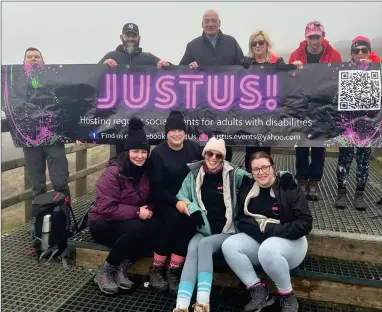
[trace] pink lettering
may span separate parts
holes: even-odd
[[[190,109],[191,108],[196,108],[196,102],[197,86],[199,85],[203,85],[203,75],[179,75],[179,84],[187,86],[186,87],[186,108]]]
[[[271,75],[267,75],[267,95],[268,97],[272,97],[271,99],[267,99],[266,104],[267,109],[270,110],[274,110],[277,106],[277,100],[273,98],[277,97],[278,78],[277,75],[273,75],[271,78]]]
[[[240,102],[239,106],[244,109],[248,110],[252,110],[255,109],[261,105],[262,100],[262,96],[261,92],[255,87],[259,86],[259,82],[260,76],[256,75],[247,75],[241,80],[240,84],[240,88],[241,92],[247,97],[240,97]]]
[[[177,96],[175,92],[171,87],[174,87],[175,83],[174,84],[175,78],[173,75],[164,75],[157,80],[156,85],[156,90],[158,94],[159,95],[155,98],[155,102],[154,106],[155,106],[162,109],[168,109],[172,107],[176,104]]]
[[[97,103],[97,107],[105,109],[114,107],[117,101],[117,75],[115,74],[107,74],[105,77],[105,88],[104,86],[105,93],[104,97],[100,98],[98,98]]]
[[[223,78],[224,79],[222,88],[219,88],[218,81],[218,75],[209,75],[208,77],[207,100],[212,107],[219,110],[223,110],[226,109],[232,105],[234,101],[234,75],[224,75]]]
[[[134,84],[134,75],[130,75],[124,74],[123,77],[123,98],[125,103],[127,107],[135,109],[143,108],[149,102],[151,90],[150,86],[151,80],[151,75],[139,75],[139,83]],[[139,89],[138,93],[139,93],[138,97],[135,96],[135,92],[138,87]]]

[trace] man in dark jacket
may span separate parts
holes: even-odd
[[[203,14],[202,25],[203,31],[202,35],[194,39],[190,42],[187,45],[185,53],[179,64],[180,65],[188,65],[192,68],[196,68],[204,65],[209,66],[218,65],[240,65],[241,61],[244,56],[243,52],[235,38],[229,35],[223,34],[220,29],[221,23],[218,13],[212,10],[208,10]],[[226,161],[232,161],[232,147],[227,146]]]
[[[58,143],[54,145],[23,147],[26,172],[32,188],[33,198],[47,192],[46,183],[46,177],[45,172],[47,163],[49,174],[53,188],[57,192],[61,192],[70,198],[70,191],[68,183],[69,174],[68,163],[65,152],[65,147],[64,143]],[[24,60],[24,64],[35,65],[45,65],[44,60],[40,51],[36,48],[31,47],[25,51]],[[37,129],[36,123],[41,117],[43,107],[40,111],[35,109],[39,102],[34,97],[34,92],[31,96],[27,94],[27,101],[32,101],[31,98],[33,98],[33,106],[26,106],[24,109],[24,113],[34,108],[35,112],[35,119],[32,118],[32,125],[31,129]],[[43,90],[38,92],[45,92],[49,94],[43,87]]]
[[[133,23],[128,23],[123,26],[122,33],[120,36],[120,40],[123,42],[115,50],[108,53],[100,60],[99,64],[105,64],[111,67],[122,66],[128,68],[133,65],[154,65],[158,67],[156,68],[161,68],[170,64],[166,61],[162,60],[150,53],[146,52],[142,52],[142,48],[140,46],[140,40],[139,29],[137,25]],[[117,143],[116,148],[116,152],[118,156],[124,149],[124,142],[122,141]]]

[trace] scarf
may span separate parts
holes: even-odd
[[[213,169],[209,169],[204,160],[203,165],[203,169],[206,174],[218,174],[222,172],[223,170],[224,165],[224,161],[221,162],[217,167]]]

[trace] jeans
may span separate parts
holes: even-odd
[[[324,169],[325,159],[325,155],[326,149],[321,147],[311,147],[311,161],[309,164],[309,147],[296,147],[296,180],[306,180],[315,181],[319,182],[322,178]]]
[[[232,270],[244,284],[248,287],[252,286],[260,282],[254,267],[261,267],[268,276],[275,282],[280,294],[289,293],[292,289],[290,271],[300,265],[306,256],[308,245],[306,237],[303,237],[296,240],[289,240],[277,237],[270,237],[260,244],[245,233],[239,233],[228,238],[222,245],[222,251],[226,261]]]

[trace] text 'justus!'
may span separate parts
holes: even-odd
[[[180,103],[184,103],[186,109],[192,110],[201,105],[207,105],[216,110],[227,110],[234,105],[237,105],[244,110],[254,110],[260,107],[264,107],[268,110],[272,111],[277,107],[278,101],[279,77],[275,74],[251,74],[239,76],[231,74],[217,75],[187,74],[172,75],[168,74],[159,77],[148,74],[125,74],[121,75],[113,74],[105,74],[100,89],[100,95],[97,100],[97,108],[102,109],[111,109],[119,103],[131,109],[141,109],[151,105],[159,110],[168,110]]]

